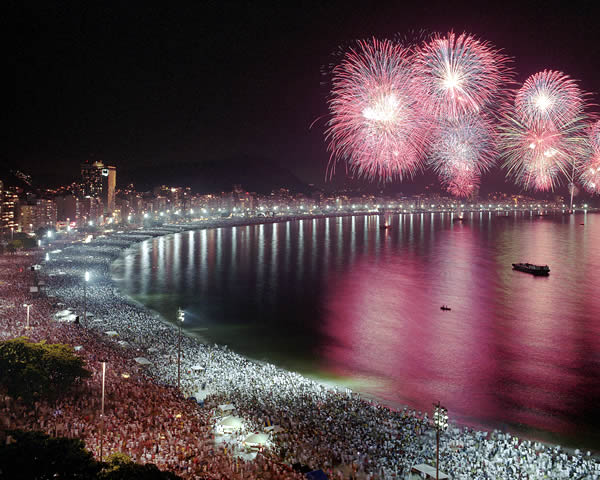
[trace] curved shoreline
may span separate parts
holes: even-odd
[[[483,423],[476,416],[461,420],[454,419],[452,423],[457,426],[490,432],[494,430],[506,431],[519,436],[548,444],[568,444],[573,450],[579,446],[576,438],[568,435],[544,430],[525,424],[512,424],[509,420],[495,425]],[[394,411],[400,411],[407,408],[416,411],[417,407],[389,400],[359,388],[354,387],[354,381],[350,377],[347,382],[338,380],[333,376],[305,373],[300,373],[306,378],[338,391],[346,390],[368,403],[375,403]],[[301,220],[313,220],[327,218],[342,218],[352,216],[378,216],[378,213],[367,212],[358,214],[326,215],[317,215],[302,217],[268,217],[257,219],[252,222],[230,220],[216,221],[209,225],[195,225],[191,228],[185,228],[189,225],[175,226],[169,228],[183,228],[177,231],[166,233],[162,236],[198,230],[208,230],[229,227],[242,227],[274,223],[282,223]],[[154,314],[170,327],[176,328],[175,324],[158,311],[153,309],[119,289],[122,295],[138,305]],[[211,340],[193,331],[188,331],[187,336],[205,344],[210,344]],[[145,239],[127,247],[111,264],[124,259],[127,255],[127,250],[137,248]],[[250,361],[258,363],[264,363],[264,361],[241,353],[235,352]],[[277,364],[268,362],[276,367],[289,371]],[[400,215],[411,215],[411,213],[396,213]],[[424,212],[431,215],[440,212]],[[522,212],[517,216],[523,218]],[[113,279],[114,284],[119,283]]]
[[[114,235],[106,238],[106,240],[98,239],[93,243],[80,247],[85,249],[89,258],[91,249],[100,246],[112,248],[114,253],[108,256],[113,258],[108,263],[108,268],[105,272],[108,286],[111,290],[118,290],[120,295],[132,306],[146,313],[161,324],[163,328],[158,327],[158,330],[167,330],[172,332],[177,329],[174,324],[159,313],[151,309],[142,303],[123,293],[118,287],[117,283],[114,279],[112,273],[114,262],[125,258],[127,250],[140,245],[144,241],[160,236],[167,236],[174,233],[182,233],[187,231],[238,226],[247,226],[259,224],[318,218],[323,218],[323,216],[306,218],[277,218],[272,221],[238,222],[224,221],[201,226],[195,225],[191,228],[182,228],[178,226],[145,230],[138,230]],[[363,394],[359,401],[367,408],[375,402],[393,413],[393,408],[375,397],[370,397]],[[319,383],[329,391],[332,385],[314,380],[308,377],[304,377],[308,383]],[[197,335],[185,336],[191,341],[205,345]],[[173,385],[173,382],[153,375],[157,381]],[[334,384],[331,391],[339,393],[338,386]],[[267,365],[277,370],[284,370],[272,364]],[[83,272],[80,268],[77,274],[80,279]],[[215,348],[227,350],[227,347],[219,347],[215,345]],[[121,328],[127,328],[126,324],[121,324]],[[147,345],[140,344],[143,348],[148,348]],[[238,356],[248,359],[238,354],[234,354]],[[336,214],[328,217],[337,217]],[[136,241],[135,237],[140,237]],[[131,237],[126,239],[123,237]]]

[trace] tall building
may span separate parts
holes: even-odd
[[[102,169],[102,199],[105,209],[105,214],[112,214],[115,209],[115,202],[116,180],[116,166],[107,166]]]
[[[89,196],[82,199],[78,202],[78,225],[85,225],[90,223],[96,224],[100,221],[103,214],[103,208],[101,200],[97,197],[89,197]]]
[[[84,197],[90,197],[97,198],[101,196],[102,192],[102,173],[104,166],[103,162],[97,161],[90,163],[85,163],[81,164],[82,187],[81,194]]]
[[[81,165],[82,187],[81,192],[83,197],[100,198],[104,206],[104,214],[111,215],[115,208],[116,174],[116,166],[105,166],[103,162],[96,161],[91,163],[85,163]]]
[[[42,228],[55,228],[57,220],[57,212],[56,203],[50,199],[38,199],[34,201],[20,206],[19,211],[19,224],[21,231],[30,233]]]
[[[16,231],[18,227],[17,216],[19,201],[18,194],[8,189],[4,190],[3,183],[0,187],[0,233],[6,233],[12,231]]]

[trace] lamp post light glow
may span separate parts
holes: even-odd
[[[103,448],[104,426],[104,418],[105,384],[106,361],[101,361],[102,365],[102,385],[101,408],[101,421],[100,430],[101,428],[100,435],[100,463],[103,459]]]
[[[440,431],[445,431],[448,427],[448,412],[446,408],[440,405],[439,400],[434,406],[433,421],[434,427],[436,430],[436,480],[439,480],[439,441]]]
[[[24,307],[26,307],[26,325],[25,329],[28,330],[30,329],[30,310],[31,304],[23,304]]]
[[[177,369],[178,367],[177,376],[177,386],[178,390],[180,390],[181,356],[181,326],[184,321],[184,312],[180,307],[177,312],[178,334],[178,362]]]
[[[84,278],[84,320],[84,324],[87,328],[87,284],[90,278],[90,274],[89,271],[85,271]]]

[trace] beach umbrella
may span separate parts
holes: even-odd
[[[220,425],[226,427],[230,427],[234,429],[242,427],[243,423],[243,419],[239,417],[233,416],[225,416],[219,423]]]
[[[139,364],[145,366],[150,365],[153,363],[144,357],[136,357],[134,360]]]
[[[255,434],[251,434],[244,439],[244,443],[248,445],[257,445],[257,446],[266,444],[268,440],[268,435],[263,433],[253,433]]]
[[[263,430],[268,433],[275,433],[284,432],[285,430],[284,428],[278,425],[274,425],[263,428],[265,429]]]

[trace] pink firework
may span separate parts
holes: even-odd
[[[529,77],[518,91],[515,98],[515,109],[521,123],[531,126],[549,122],[557,126],[565,125],[581,114],[584,106],[584,96],[574,80],[561,72],[548,70],[544,70]]]
[[[438,118],[456,118],[463,114],[480,112],[484,107],[495,108],[500,105],[498,98],[505,90],[507,83],[511,78],[511,71],[508,67],[508,58],[490,44],[465,33],[458,35],[450,31],[446,36],[436,36],[417,51],[414,59],[419,80],[425,89],[424,101],[426,110]]]
[[[582,122],[575,120],[559,127],[550,122],[543,122],[528,126],[514,118],[507,118],[502,128],[501,137],[502,148],[505,161],[504,165],[508,172],[515,180],[526,188],[543,191],[552,190],[559,182],[561,177],[570,177],[574,164],[586,156],[587,142],[583,134],[584,126]]]
[[[495,163],[496,149],[496,142],[493,124],[483,115],[470,114],[457,117],[440,120],[432,142],[428,163],[438,175],[443,183],[451,193],[457,196],[468,196],[478,183],[481,174],[489,169]]]
[[[600,194],[600,121],[596,121],[590,131],[590,145],[591,149],[589,161],[585,162],[582,168],[580,179],[585,189],[589,192],[595,194]]]
[[[414,174],[419,167],[422,159],[429,123],[421,108],[421,88],[415,80],[409,64],[409,50],[391,42],[374,40],[360,41],[355,48],[350,50],[333,72],[333,85],[329,106],[331,117],[327,132],[332,161],[346,159],[351,170],[360,176],[389,180]]]
[[[443,183],[447,190],[450,194],[456,197],[467,197],[471,195],[480,182],[480,177],[477,175],[467,176],[469,175],[461,175],[445,180]]]

